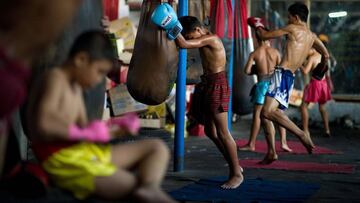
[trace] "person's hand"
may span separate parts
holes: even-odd
[[[138,132],[140,128],[140,121],[138,117],[135,113],[130,113],[121,117],[113,118],[108,121],[108,125],[113,129],[114,129],[114,133],[115,131],[118,132],[114,134],[125,134],[127,133],[132,135],[136,135]]]
[[[105,15],[101,20],[101,25],[106,32],[110,32],[110,22],[109,17]]]
[[[326,81],[328,85],[331,92],[334,92],[334,87],[331,77],[328,75],[326,75]]]
[[[167,37],[172,40],[176,39],[177,37],[181,32],[183,28],[179,21],[175,12],[169,3],[161,3],[153,12],[151,18],[154,24],[155,24],[166,30],[167,33]]]

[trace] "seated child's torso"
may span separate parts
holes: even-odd
[[[55,68],[44,74],[42,78],[34,84],[29,96],[30,100],[27,109],[27,120],[28,132],[32,141],[41,141],[41,138],[46,136],[40,128],[40,124],[41,120],[44,115],[43,111],[55,111],[58,118],[54,119],[54,123],[61,121],[63,121],[62,126],[68,126],[75,123],[82,124],[80,118],[84,111],[84,105],[81,87],[76,84],[72,85],[63,70],[59,68]],[[45,119],[52,119],[50,116]]]
[[[58,68],[53,68],[55,69],[49,71],[42,79],[42,82],[38,84],[35,88],[34,96],[36,101],[31,101],[29,107],[30,113],[28,114],[35,119],[29,119],[30,121],[29,125],[32,129],[32,138],[39,136],[39,132],[36,128],[40,125],[38,125],[40,112],[43,107],[42,105],[48,105],[51,101],[51,108],[54,108],[59,116],[69,124],[74,123],[79,123],[79,119],[84,108],[84,104],[83,99],[82,90],[80,86],[76,84],[71,85],[68,79],[63,70]],[[58,90],[56,100],[48,101],[47,94],[54,94],[47,91],[47,87],[53,84],[60,84],[56,90]],[[46,107],[50,109],[50,106]]]
[[[55,108],[57,116],[61,117],[61,120],[68,124],[79,123],[79,119],[84,108],[82,89],[77,85],[72,85],[62,69],[55,68],[46,74],[45,74],[40,83],[35,86],[34,91],[35,101],[30,101],[29,110],[29,115],[35,119],[28,119],[28,125],[30,138],[32,141],[32,147],[37,158],[41,161],[46,160],[49,156],[65,147],[72,145],[74,142],[63,140],[48,142],[41,139],[46,136],[42,131],[38,129],[39,127],[40,118],[43,105],[47,105],[52,104],[46,108]],[[47,87],[52,85],[60,85],[55,89],[59,92],[50,92]],[[56,97],[50,97],[54,99],[49,102],[47,94],[48,95],[52,93],[56,94]]]

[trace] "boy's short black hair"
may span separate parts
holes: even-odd
[[[198,27],[202,27],[202,25],[198,19],[196,17],[192,16],[183,16],[179,18],[179,21],[183,27],[183,29],[181,33],[183,35],[185,35],[195,30],[197,26]]]
[[[99,31],[96,30],[92,31],[88,31],[84,33],[83,33],[77,37],[72,46],[69,53],[69,58],[73,58],[77,54],[80,52],[84,52],[88,54],[91,61],[96,60],[102,59],[106,59],[112,62],[116,59],[115,52],[112,44],[110,40],[108,35],[106,35],[103,31]]]
[[[300,19],[304,22],[307,22],[307,18],[308,18],[309,11],[306,5],[302,3],[298,3],[300,2],[292,4],[288,9],[288,12],[292,15],[294,15],[292,16],[298,15]]]

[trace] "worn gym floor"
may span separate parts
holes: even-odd
[[[316,145],[328,148],[343,153],[337,154],[317,154],[313,155],[303,154],[279,154],[279,160],[286,161],[298,161],[324,163],[352,164],[356,166],[354,174],[328,173],[306,172],[282,170],[258,169],[245,169],[244,173],[245,179],[249,179],[260,178],[265,180],[286,181],[298,181],[320,185],[320,189],[305,202],[360,202],[360,174],[359,170],[360,162],[360,129],[348,129],[338,125],[331,124],[332,137],[328,138],[323,136],[320,123],[315,123],[312,127],[311,131],[313,140]],[[225,161],[212,142],[207,137],[198,137],[190,136],[185,139],[185,158],[184,163],[185,169],[181,172],[173,172],[173,164],[171,160],[169,167],[163,186],[166,191],[170,192],[192,183],[202,178],[208,178],[227,175],[227,167]],[[19,197],[4,190],[0,190],[0,202],[70,202],[79,202],[72,197],[69,193],[51,187],[46,196],[35,198],[25,198]],[[240,118],[237,122],[232,124],[232,134],[235,139],[243,138],[248,139],[251,123],[250,116]],[[142,129],[139,138],[150,137],[159,137],[165,140],[171,149],[173,149],[173,140],[172,135],[164,130],[154,129]],[[238,151],[239,159],[262,159],[264,155],[259,153]],[[85,202],[104,202],[95,198],[91,198]],[[288,140],[292,140],[297,141],[296,137],[288,133]],[[258,141],[265,139],[262,131],[258,137]]]

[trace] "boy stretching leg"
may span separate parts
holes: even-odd
[[[278,159],[275,149],[275,145],[274,136],[275,132],[273,122],[279,124],[298,137],[306,148],[309,154],[311,154],[314,146],[309,135],[293,123],[281,110],[288,108],[288,100],[293,87],[294,77],[294,72],[301,67],[307,57],[309,50],[313,47],[322,54],[325,62],[329,57],[329,53],[321,41],[317,37],[308,27],[306,24],[309,12],[307,6],[301,3],[294,3],[288,9],[288,25],[282,28],[272,31],[266,31],[260,18],[251,17],[247,20],[250,26],[256,29],[257,34],[264,40],[284,36],[284,34],[287,38],[284,55],[279,66],[277,66],[273,75],[270,81],[270,85],[261,114],[262,120],[264,124],[265,133],[268,146],[268,151],[265,157],[260,163],[265,164],[269,164]]]
[[[237,149],[244,151],[255,151],[256,138],[260,130],[261,120],[260,115],[265,99],[266,93],[268,89],[270,82],[270,77],[274,72],[275,66],[279,64],[281,60],[280,54],[277,49],[270,47],[270,40],[261,40],[256,33],[256,37],[259,46],[251,53],[245,66],[244,70],[245,74],[251,75],[256,74],[258,79],[258,83],[254,85],[251,94],[251,100],[254,104],[253,118],[249,140],[247,144]],[[278,130],[280,135],[281,145],[281,149],[287,152],[293,151],[288,147],[286,139],[286,129],[278,125]],[[253,67],[253,62],[256,64]]]

